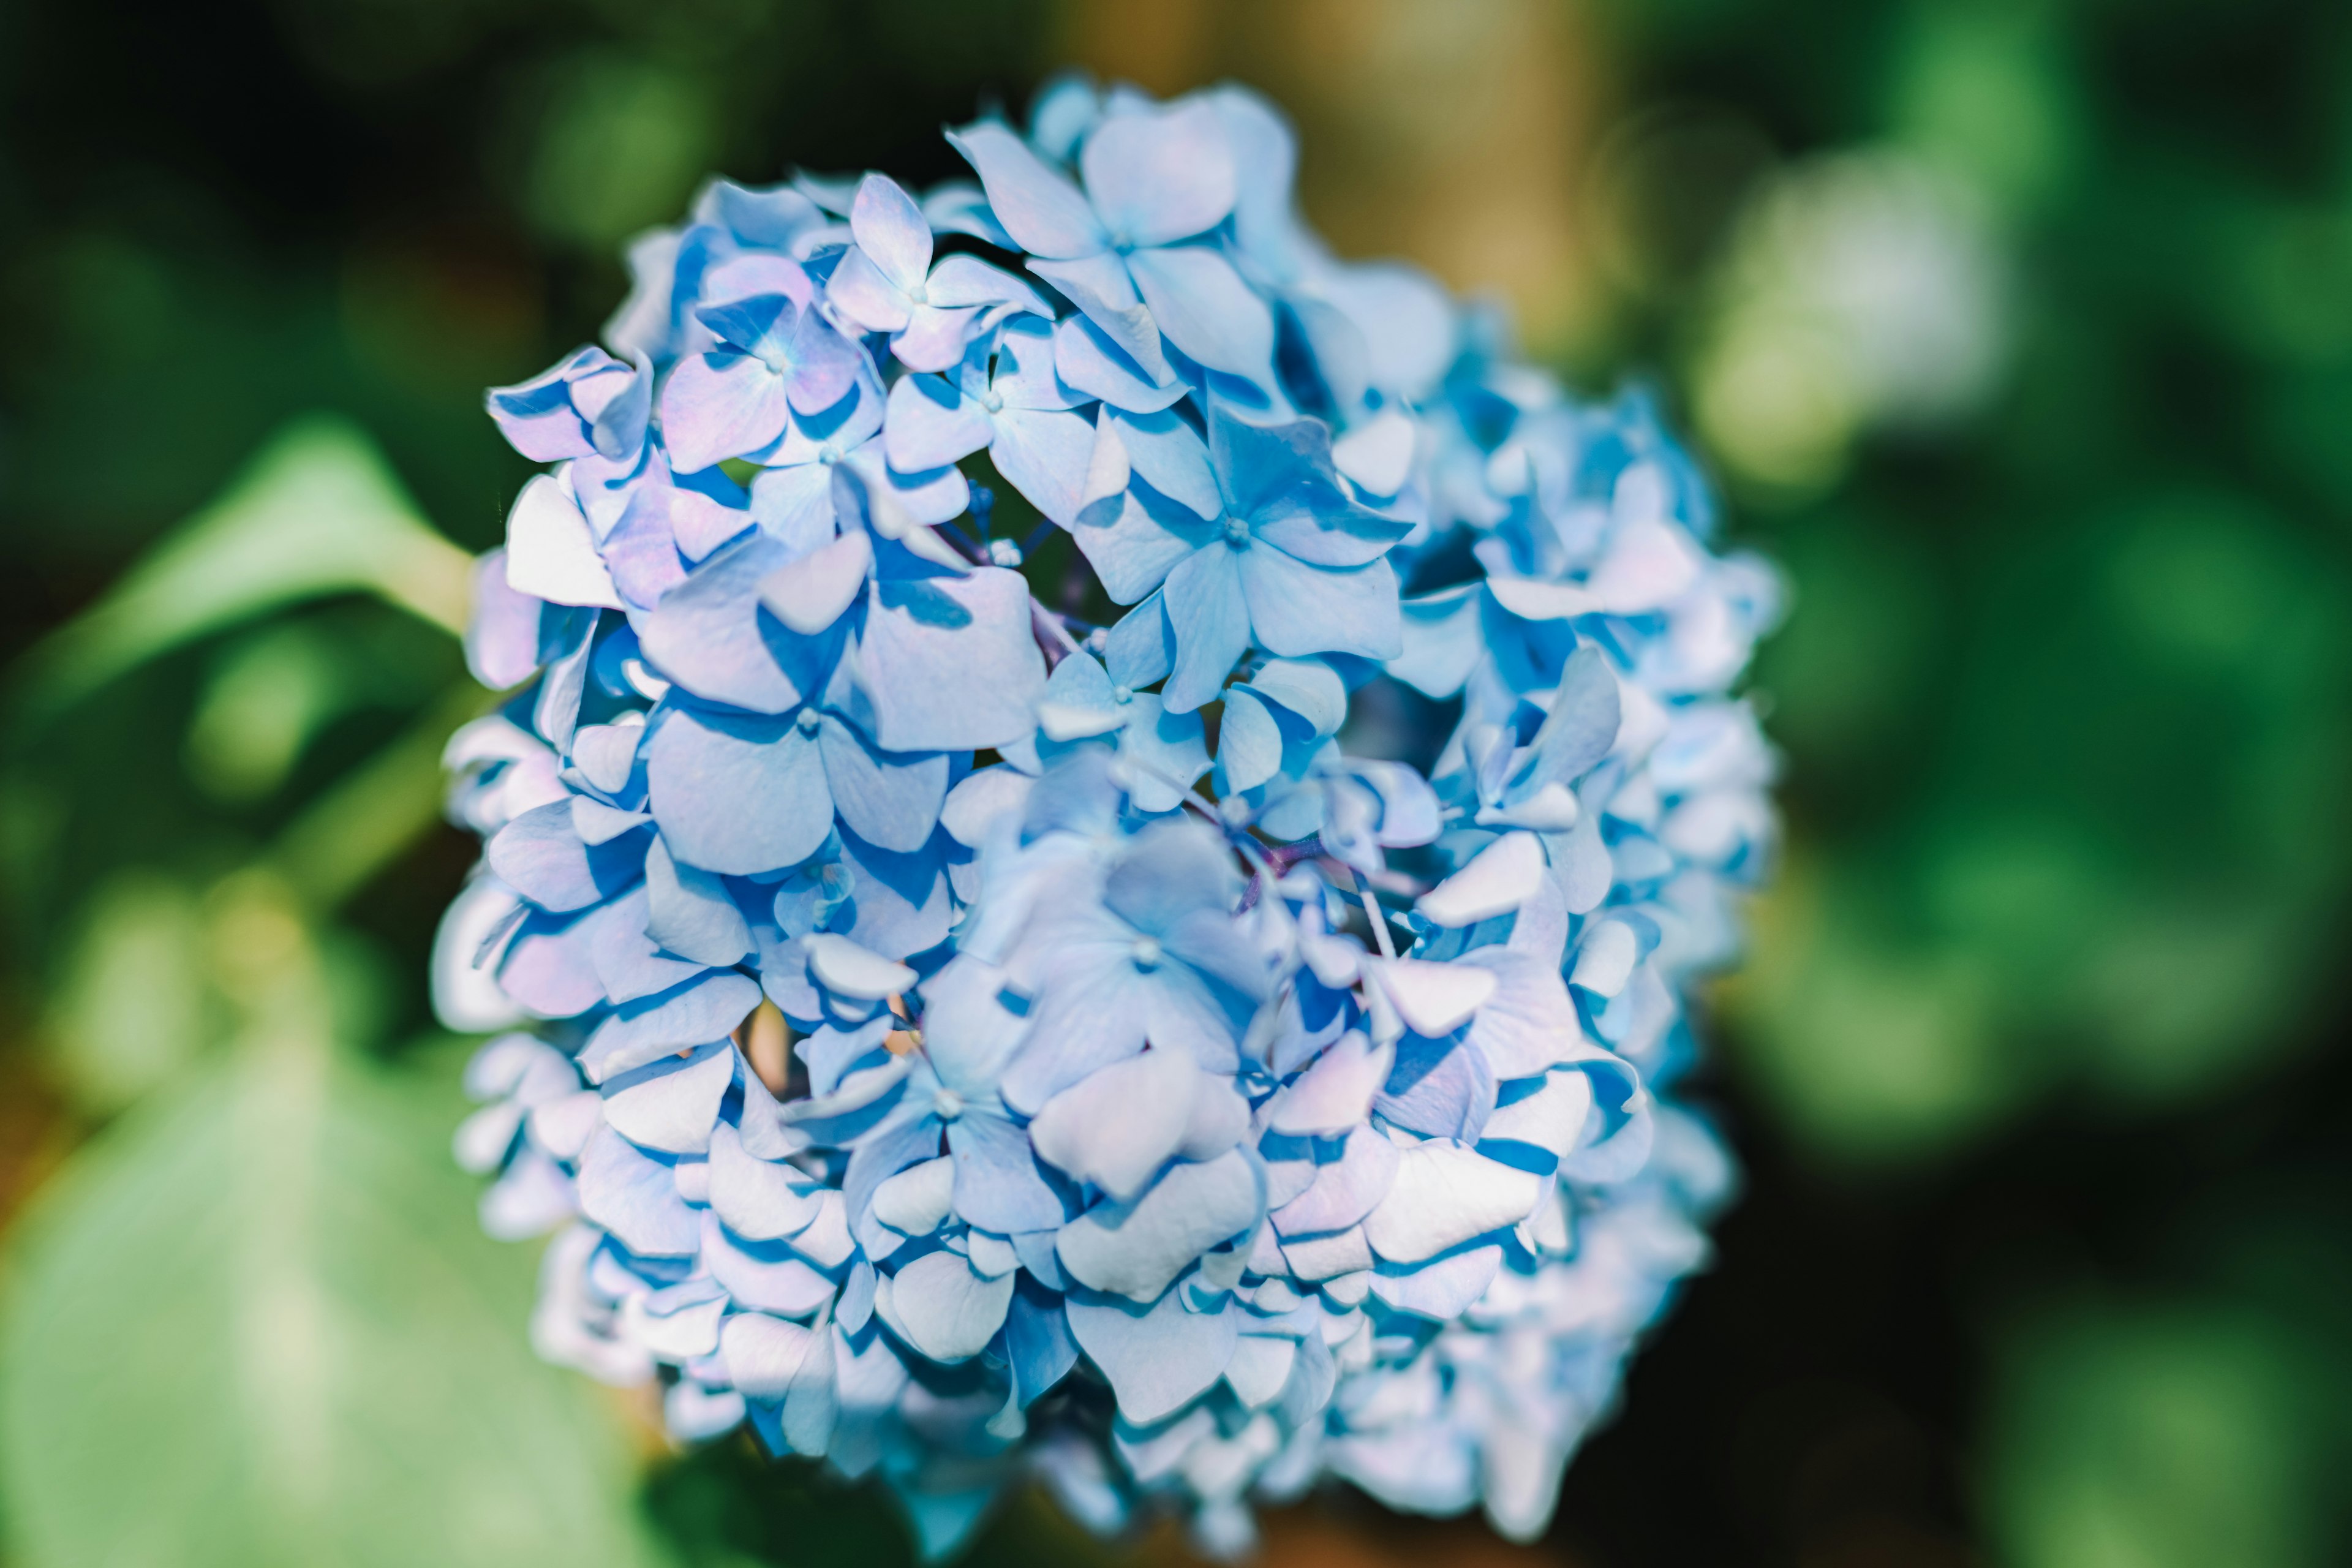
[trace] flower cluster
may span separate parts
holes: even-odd
[[[487,1031],[458,1156],[486,1174],[485,1224],[508,1237],[553,1231],[534,1332],[543,1352],[615,1381],[658,1379],[681,1440],[751,1426],[766,1446],[887,1482],[932,1553],[952,1549],[1010,1479],[1035,1478],[1096,1529],[1171,1505],[1220,1552],[1249,1543],[1251,1508],[1336,1475],[1414,1510],[1485,1510],[1514,1536],[1543,1528],[1570,1453],[1611,1405],[1629,1348],[1706,1252],[1701,1224],[1730,1182],[1716,1137],[1662,1096],[1690,1057],[1689,982],[1735,946],[1735,897],[1769,855],[1769,749],[1731,685],[1775,610],[1769,571],[1713,552],[1705,488],[1639,396],[1591,406],[1506,353],[1499,327],[1407,268],[1334,260],[1294,216],[1289,132],[1256,97],[1229,87],[1166,103],[1068,81],[1042,97],[1025,131],[988,120],[950,133],[979,178],[914,196],[884,176],[707,190],[688,224],[632,248],[635,287],[606,339],[488,405],[517,448],[541,463],[480,573],[468,657],[484,682],[517,693],[452,742],[453,813],[488,843],[438,941],[436,998],[453,1026]],[[1020,567],[1059,531],[1085,563],[1042,601]],[[1026,542],[995,534],[1003,485],[1044,519]]]

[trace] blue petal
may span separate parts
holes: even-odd
[[[621,889],[635,879],[646,850],[646,836],[633,833],[611,843],[592,847],[583,843],[573,826],[570,797],[530,810],[508,824],[489,842],[486,854],[492,869],[505,881],[541,906],[555,912],[585,908]]]
[[[666,993],[624,1004],[597,1026],[577,1058],[583,1071],[596,1083],[678,1051],[727,1038],[760,1001],[760,986],[749,977],[732,971],[709,971],[698,978]]]
[[[606,1230],[635,1252],[646,1256],[691,1256],[699,1243],[700,1226],[693,1211],[678,1197],[669,1164],[648,1156],[609,1126],[600,1125],[591,1137],[581,1160],[578,1188],[583,1215]]]
[[[1128,787],[1136,810],[1159,812],[1177,809],[1188,791],[1211,766],[1200,712],[1168,713],[1157,695],[1138,692],[1126,707],[1130,718],[1118,742],[1121,758],[1128,765]]]
[[[1087,195],[1102,222],[1122,244],[1134,247],[1160,246],[1215,227],[1234,207],[1237,182],[1231,150],[1219,115],[1209,103],[1195,100],[1172,108],[1105,119],[1087,139],[1079,158]]]
[[[1223,789],[1226,793],[1254,789],[1281,770],[1284,746],[1280,731],[1265,704],[1247,687],[1236,687],[1225,691],[1217,762],[1223,774]]]
[[[949,763],[945,754],[887,752],[872,744],[853,727],[829,713],[823,716],[816,743],[833,808],[850,829],[879,847],[903,852],[920,848],[929,838],[948,786]]]
[[[1452,1040],[1433,1040],[1409,1035],[1400,1041],[1391,1077],[1374,1101],[1374,1109],[1393,1124],[1431,1136],[1475,1142],[1495,1107],[1498,1086],[1485,1056]]]
[[[782,631],[761,623],[759,587],[762,580],[789,559],[789,552],[773,540],[756,534],[713,555],[637,624],[644,654],[663,675],[700,697],[760,712],[781,712],[803,701],[803,692],[778,661]]]
[[[1015,133],[1000,123],[982,121],[948,132],[948,140],[979,173],[994,218],[1024,250],[1039,257],[1069,258],[1103,250],[1108,241],[1092,208],[1076,185],[1043,163]]]
[[[1247,603],[1247,626],[1266,650],[1283,656],[1348,652],[1370,658],[1385,658],[1402,651],[1402,626],[1395,574],[1384,559],[1356,568],[1313,567],[1272,546],[1261,545],[1240,552],[1237,563],[1241,595]]]
[[[898,751],[961,751],[1003,745],[1029,732],[1046,681],[1044,659],[1034,640],[1028,585],[1017,572],[981,567],[960,578],[940,577],[881,584],[858,643],[855,674],[877,741]]]
[[[1525,783],[1527,788],[1544,782],[1573,783],[1598,763],[1614,743],[1620,725],[1620,700],[1617,682],[1598,646],[1587,644],[1571,656],[1563,670],[1557,695],[1533,744],[1539,759],[1534,773]]]
[[[1318,658],[1301,659],[1283,658],[1269,660],[1261,666],[1247,684],[1249,689],[1282,706],[1305,721],[1317,737],[1336,734],[1347,718],[1347,693],[1344,682],[1328,663]]]
[[[1038,1166],[1026,1134],[1000,1117],[970,1108],[947,1127],[947,1141],[954,1157],[954,1211],[969,1224],[1001,1235],[1055,1226],[1063,1221],[1066,1210],[1061,1198]]]
[[[663,437],[675,466],[681,471],[696,470],[764,447],[782,435],[791,406],[791,383],[749,354],[722,349],[685,360],[673,370],[660,395]]]
[[[850,214],[851,227],[859,249],[871,258],[885,278],[900,290],[910,292],[923,284],[931,260],[933,246],[930,227],[918,205],[900,186],[885,175],[870,173],[860,182]]]
[[[1386,672],[1431,697],[1444,699],[1460,690],[1485,648],[1480,634],[1480,590],[1473,584],[1404,602],[1402,607],[1402,653],[1387,661]]]
[[[1179,1162],[1132,1204],[1100,1204],[1062,1228],[1056,1248],[1066,1272],[1083,1283],[1139,1301],[1155,1300],[1202,1253],[1254,1228],[1264,1212],[1264,1188],[1258,1170],[1246,1154],[1235,1150],[1203,1163]]]
[[[748,922],[717,874],[674,859],[665,840],[657,837],[648,849],[646,867],[647,899],[646,936],[668,951],[703,964],[724,966],[735,964],[753,949]]]
[[[1207,368],[1230,373],[1263,388],[1273,388],[1274,323],[1271,310],[1219,251],[1204,245],[1140,250],[1129,258],[1129,270],[1159,330],[1185,354]]]
[[[1058,1384],[1077,1362],[1080,1351],[1070,1331],[1060,1298],[1024,1279],[1019,1285],[1005,1322],[1005,1348],[1016,1399],[1024,1408]]]
[[[1153,592],[1181,560],[1215,540],[1215,534],[1185,508],[1130,489],[1121,497],[1115,511],[1106,505],[1092,506],[1070,530],[1075,540],[1115,604],[1133,604]]]
[[[1063,411],[1009,408],[995,416],[992,459],[1001,475],[1047,518],[1067,528],[1076,519],[1095,438],[1094,427],[1080,415]]]
[[[1238,1336],[1237,1314],[1226,1308],[1211,1313],[1187,1310],[1180,1292],[1171,1291],[1148,1310],[1117,1296],[1071,1296],[1065,1306],[1073,1336],[1111,1384],[1120,1415],[1132,1423],[1150,1424],[1171,1415],[1215,1384],[1233,1357]]]
[[[707,1152],[722,1100],[734,1080],[737,1058],[733,1044],[722,1039],[695,1048],[688,1060],[668,1056],[647,1065],[607,1077],[602,1087],[604,1097],[603,1113],[607,1123],[638,1146],[681,1155]]]
[[[976,1273],[963,1258],[950,1250],[927,1253],[898,1270],[890,1280],[887,1297],[877,1298],[877,1310],[887,1310],[886,1316],[917,1351],[934,1361],[950,1363],[970,1359],[986,1348],[1004,1321],[1015,1286],[1011,1274],[987,1279]]]
[[[1236,549],[1214,542],[1195,552],[1170,572],[1163,591],[1168,618],[1177,646],[1176,665],[1161,695],[1171,711],[1188,712],[1216,698],[1250,641],[1251,614],[1244,597],[1244,574],[1241,557],[1278,552]],[[1286,653],[1317,652],[1317,647],[1293,646],[1276,649]],[[1278,613],[1312,614],[1306,605]]]
[[[587,931],[592,959],[606,996],[616,1004],[650,995],[692,978],[707,966],[662,952],[646,932],[648,891],[643,887],[583,918],[583,930]],[[658,838],[647,857],[660,852]]]
[[[1129,458],[1133,472],[1164,496],[1181,503],[1205,521],[1219,518],[1223,509],[1206,445],[1190,425],[1171,411],[1154,414],[1113,415],[1112,422]]]
[[[942,376],[929,374],[904,375],[890,391],[885,440],[891,466],[903,471],[922,471],[952,463],[989,444],[994,431],[991,415],[977,400],[964,395]]]
[[[1166,409],[1185,397],[1191,389],[1164,367],[1159,378],[1147,372],[1105,331],[1081,312],[1060,321],[1055,330],[1055,361],[1057,377],[1071,388],[1127,411],[1147,413]]]
[[[845,831],[842,838],[842,858],[855,870],[849,903],[831,921],[834,931],[886,957],[899,959],[928,951],[945,939],[954,914],[941,839],[936,837],[912,852],[896,853],[873,846]]]
[[[1163,353],[1158,327],[1138,291],[1128,265],[1116,254],[1105,252],[1070,260],[1031,260],[1029,269],[1058,288],[1154,384],[1164,384],[1173,376]]]
[[[740,1242],[730,1237],[718,1219],[705,1211],[699,1258],[702,1265],[739,1306],[787,1318],[807,1317],[833,1300],[837,1290],[834,1280],[780,1243]]]
[[[1164,592],[1156,591],[1109,629],[1105,650],[1107,670],[1114,681],[1138,690],[1165,678],[1171,670],[1176,652],[1174,634],[1164,607]]]
[[[834,805],[817,741],[793,720],[672,706],[661,718],[647,752],[650,807],[671,850],[678,859],[719,873],[747,874],[792,866],[816,850],[830,831]]]

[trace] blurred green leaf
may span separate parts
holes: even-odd
[[[354,426],[333,416],[313,415],[292,421],[257,455],[220,499],[184,522],[87,612],[29,654],[18,675],[35,704],[52,709],[71,703],[149,658],[241,621],[306,599],[352,592],[373,593],[456,634],[462,631],[468,603],[470,558],[422,519],[371,440]]]
[[[2054,1311],[2015,1333],[1993,1426],[1988,1500],[1994,1535],[2012,1568],[2301,1568],[2334,1560],[2325,1547],[2326,1482],[2314,1418],[2324,1400],[2304,1346],[2272,1320],[2223,1306],[2136,1307],[2125,1310]]]
[[[581,1378],[534,1361],[521,1331],[532,1297],[529,1255],[484,1238],[474,1223],[474,1184],[449,1163],[446,1142],[458,1110],[448,1083],[367,1066],[327,1040],[328,981],[289,898],[265,879],[246,877],[215,897],[212,939],[222,982],[246,1019],[237,1047],[138,1107],[76,1154],[18,1230],[0,1380],[0,1463],[15,1563],[32,1568],[101,1563],[170,1568],[338,1568],[341,1565],[619,1568],[652,1561],[634,1505],[635,1481],[614,1413]]]
[[[63,1083],[83,1110],[101,1115],[118,1110],[184,1068],[205,1043],[208,1031],[205,926],[188,889],[151,871],[132,869],[104,884],[89,900],[44,1031]]]
[[[337,647],[316,628],[298,624],[268,628],[232,651],[211,675],[188,727],[186,752],[191,776],[214,798],[231,804],[263,799],[281,785],[319,729],[351,702],[354,694],[337,657]]]
[[[469,683],[456,689],[370,760],[336,782],[286,827],[268,859],[315,910],[331,909],[385,868],[438,819],[445,782],[439,759],[449,736],[459,725],[480,713],[490,699]]]

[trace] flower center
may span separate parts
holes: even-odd
[[[830,466],[838,463],[845,454],[837,444],[829,441],[823,444],[818,449],[817,459],[823,465]]]
[[[1237,516],[1228,514],[1222,520],[1223,541],[1231,547],[1236,549],[1247,548],[1251,542],[1251,533],[1248,521]]]
[[[1131,948],[1131,958],[1137,968],[1147,970],[1157,969],[1164,956],[1162,946],[1157,939],[1148,936],[1137,938]]]
[[[982,393],[979,400],[982,407],[991,414],[1001,412],[1003,406],[1003,397],[992,388]]]
[[[906,293],[911,302],[918,305],[928,305],[927,283],[919,282]]]
[[[1123,684],[1113,686],[1112,694],[1116,702],[1124,705],[1131,702],[1134,693],[1130,688]]]
[[[821,717],[817,710],[812,707],[803,709],[796,721],[799,731],[805,735],[814,735],[821,726]]]
[[[933,1103],[933,1113],[942,1121],[954,1121],[961,1115],[965,1109],[965,1100],[956,1089],[943,1087],[935,1092]]]

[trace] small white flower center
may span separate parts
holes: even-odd
[[[820,728],[821,722],[820,713],[813,708],[804,708],[798,716],[796,722],[801,732],[805,735],[814,735]]]
[[[1155,969],[1162,962],[1164,954],[1162,947],[1157,939],[1144,935],[1136,940],[1131,948],[1131,959],[1138,968],[1148,970]]]
[[[943,1121],[954,1121],[961,1115],[965,1109],[965,1100],[956,1089],[943,1087],[935,1092],[933,1103],[933,1113]]]
[[[991,414],[1001,412],[1003,406],[1003,396],[992,389],[982,392],[979,399],[982,407]]]
[[[1251,534],[1248,522],[1244,520],[1228,513],[1223,520],[1223,531],[1225,542],[1231,547],[1236,549],[1247,548],[1251,542]]]

